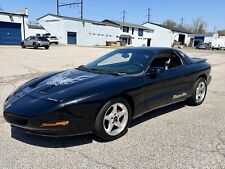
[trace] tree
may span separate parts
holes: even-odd
[[[225,29],[223,30],[218,30],[219,37],[220,36],[225,36]]]
[[[163,22],[163,25],[168,28],[171,29],[177,28],[178,25],[175,21],[168,19],[167,20]]]
[[[199,34],[203,34],[206,33],[207,24],[206,21],[205,21],[201,18],[200,17],[193,20],[193,33]]]

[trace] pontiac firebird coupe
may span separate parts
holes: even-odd
[[[182,52],[178,50],[170,48],[125,48],[116,50],[101,57],[89,64],[80,66],[75,69],[49,74],[41,77],[38,77],[24,84],[8,97],[4,105],[4,117],[12,126],[34,134],[59,137],[90,133],[94,133],[102,139],[107,141],[117,139],[125,134],[132,119],[152,110],[167,105],[183,101],[195,106],[202,104],[205,98],[207,91],[207,86],[210,82],[211,78],[210,73],[211,67],[206,61],[206,59],[196,58],[191,58]]]

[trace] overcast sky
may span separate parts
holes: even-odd
[[[214,1],[210,0],[187,0],[189,1],[181,0],[117,0],[84,0],[84,16],[86,19],[101,20],[106,19],[111,19],[122,20],[122,11],[126,9],[126,21],[141,24],[147,20],[147,9],[149,6],[152,10],[152,14],[151,21],[158,23],[162,23],[164,20],[169,19],[175,20],[175,21],[180,23],[183,16],[184,20],[184,23],[192,24],[194,18],[198,17],[202,17],[208,24],[208,31],[213,31],[215,26],[218,29],[225,29],[225,0],[218,0]],[[8,11],[24,8],[28,8],[29,12],[29,18],[33,21],[42,16],[48,13],[56,14],[56,0],[0,0],[0,6],[3,10]],[[79,13],[80,11],[78,7],[73,8],[67,7],[62,7],[60,13],[61,15],[79,17]],[[61,3],[75,2],[79,0],[60,0]]]

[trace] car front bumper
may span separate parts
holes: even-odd
[[[19,116],[8,113],[4,113],[4,117],[7,122],[11,124],[11,126],[22,130],[33,134],[38,135],[53,137],[62,137],[78,135],[90,133],[92,133],[92,124],[93,124],[90,119],[86,119],[77,117],[66,119],[62,117],[56,115],[55,118],[47,117],[47,115],[38,117],[31,117],[33,118]],[[56,125],[58,121],[58,123],[65,121],[69,123],[66,125]],[[51,126],[43,126],[43,124],[51,124]]]
[[[50,46],[50,42],[38,42],[38,46],[41,47]]]
[[[207,81],[207,85],[209,85],[212,79],[212,76],[210,74]]]

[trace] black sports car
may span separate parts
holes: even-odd
[[[190,58],[185,54],[178,50],[170,48],[126,48],[116,50],[101,57],[89,64],[80,66],[75,69],[49,74],[41,77],[38,77],[24,84],[8,97],[4,105],[4,118],[13,126],[35,134],[60,137],[94,132],[96,135],[105,140],[112,140],[120,137],[125,134],[132,119],[152,110],[167,105],[182,101],[186,101],[192,105],[199,105],[204,101],[207,90],[207,86],[210,82],[211,78],[210,73],[211,67],[206,61],[206,59],[196,58]]]

